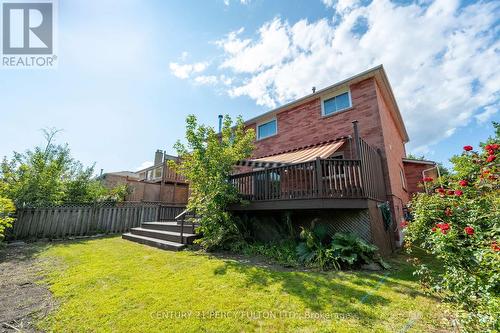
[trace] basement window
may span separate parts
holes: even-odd
[[[352,105],[350,93],[351,92],[347,91],[330,98],[324,100],[322,104],[322,109],[324,117],[325,116],[350,108]]]
[[[257,138],[258,140],[266,138],[274,135],[277,134],[277,123],[276,118],[272,120],[258,125],[257,128]]]

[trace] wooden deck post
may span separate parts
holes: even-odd
[[[264,171],[265,180],[264,181],[264,200],[268,200],[269,198],[269,173],[267,168],[265,168]]]
[[[357,120],[353,120],[355,121],[352,121],[353,126],[354,144],[355,150],[354,148],[355,154],[355,159],[361,159],[360,154],[360,145],[358,125],[358,121]]]
[[[316,157],[315,166],[316,170],[317,190],[317,196],[320,197],[323,195],[323,180],[321,159],[320,157]]]

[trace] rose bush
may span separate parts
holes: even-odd
[[[434,255],[439,262],[440,270],[433,270],[425,265],[420,265],[415,273],[434,291],[439,293],[454,304],[457,311],[456,315],[463,331],[472,331],[491,332],[499,330],[500,305],[499,293],[500,289],[500,214],[499,210],[500,196],[498,155],[500,146],[497,142],[491,142],[477,151],[471,146],[465,146],[461,155],[452,158],[455,173],[438,180],[423,179],[431,193],[420,193],[413,198],[410,207],[414,219],[406,227],[406,245],[409,250],[414,246],[420,247]]]

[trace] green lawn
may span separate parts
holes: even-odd
[[[60,332],[245,332],[249,331],[349,332],[423,332],[443,330],[442,311],[437,301],[422,294],[412,277],[411,269],[400,256],[392,262],[394,270],[377,273],[355,272],[331,272],[327,273],[294,271],[247,263],[243,260],[224,259],[187,251],[177,253],[162,251],[114,237],[56,244],[45,246],[39,254],[46,266],[47,276],[46,281],[60,306],[39,324],[42,330]]]

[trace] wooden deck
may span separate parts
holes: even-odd
[[[325,209],[348,208],[367,208],[368,200],[386,201],[385,187],[380,154],[361,139],[358,149],[359,159],[321,159],[305,162],[232,175],[230,180],[237,189],[242,198],[249,204],[231,206],[230,210],[264,210],[297,209]]]

